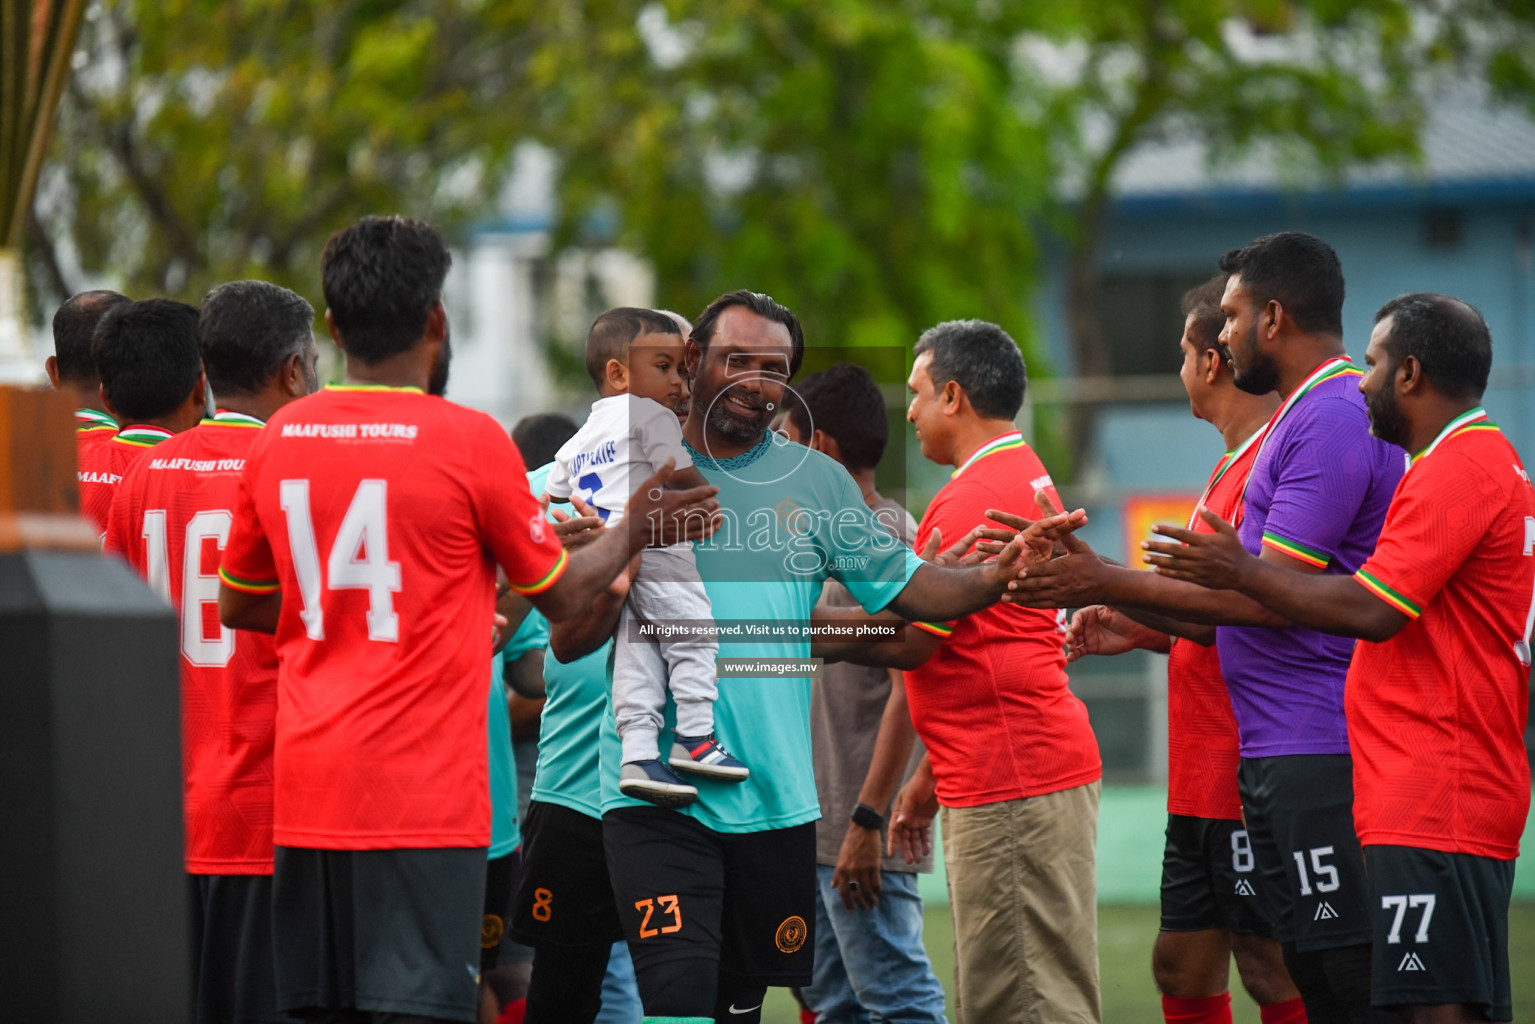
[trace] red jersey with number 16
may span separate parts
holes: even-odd
[[[1222,672],[1217,648],[1186,639],[1175,639],[1170,650],[1168,666],[1168,811],[1172,814],[1238,821],[1243,815],[1236,778],[1240,754],[1238,729]],[[1202,505],[1229,522],[1235,522],[1243,490],[1258,450],[1261,435],[1256,435],[1234,452],[1229,453],[1217,464]],[[1196,533],[1214,532],[1196,510],[1189,527]]]
[[[1531,630],[1535,600],[1535,492],[1515,450],[1478,407],[1458,418],[1414,461],[1397,488],[1375,551],[1354,577],[1364,588],[1412,620],[1384,643],[1358,642],[1347,677],[1344,703],[1354,764],[1356,828],[1362,845],[1392,844],[1506,860],[1516,857],[1530,802],[1530,776],[1523,738],[1527,720]]]
[[[231,588],[257,593],[281,590],[274,838],[277,845],[329,849],[484,847],[490,842],[486,717],[497,562],[520,593],[536,593],[554,584],[566,565],[565,555],[526,482],[524,465],[506,432],[491,418],[412,388],[333,387],[279,409],[249,451],[220,577]]]
[[[221,627],[217,614],[219,553],[227,541],[246,452],[259,433],[262,421],[223,411],[161,444],[135,463],[116,489],[108,520],[105,549],[120,555],[179,611],[186,871],[197,874],[270,874],[273,869],[272,808],[272,758],[278,664],[273,637]]]

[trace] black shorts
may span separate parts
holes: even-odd
[[[476,1022],[479,952],[478,925],[483,915],[487,854],[486,848],[405,849],[354,851],[276,847],[273,899],[278,1003],[283,1010],[350,1009]]]
[[[561,805],[533,801],[523,826],[524,839],[522,876],[511,918],[511,933],[518,942],[534,948],[544,947],[574,949],[598,945],[606,947],[623,938],[603,843],[602,821]]]
[[[646,968],[679,959],[709,959],[747,985],[801,987],[812,980],[816,897],[815,822],[782,829],[745,833],[724,833],[711,830],[690,817],[659,808],[624,807],[604,815],[604,834],[616,901],[643,993]]]
[[[490,859],[487,863],[484,909],[480,937],[480,965],[483,972],[501,966],[531,962],[533,950],[513,940],[507,927],[520,883],[522,857],[520,848],[501,857]]]
[[[1494,1021],[1512,1021],[1510,966],[1508,950],[1508,921],[1515,862],[1401,846],[1371,845],[1365,851],[1374,920],[1371,1001],[1375,1006],[1454,1004],[1472,1004]]]
[[[1270,937],[1273,929],[1262,915],[1257,896],[1259,882],[1248,834],[1240,821],[1170,814],[1166,833],[1161,888],[1161,931],[1186,932],[1214,929]]]
[[[278,1011],[272,926],[272,875],[188,875],[193,913],[194,969],[197,1024],[275,1024],[294,1020]]]
[[[1263,916],[1272,923],[1275,939],[1294,943],[1301,953],[1370,943],[1372,919],[1362,856],[1353,821],[1352,759],[1346,755],[1290,755],[1240,760],[1238,782],[1247,829],[1259,876],[1257,887]]]

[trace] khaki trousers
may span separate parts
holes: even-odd
[[[941,809],[942,840],[955,938],[955,1008],[958,1024],[1099,1024],[1101,1017],[1097,947],[1095,856],[1096,826],[1101,784],[1095,783],[1041,796],[972,807]]]

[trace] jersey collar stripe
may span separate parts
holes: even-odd
[[[112,440],[124,444],[140,447],[151,447],[173,436],[171,432],[158,427],[141,425],[135,425],[122,428]]]
[[[1263,544],[1308,564],[1325,568],[1331,559],[1323,552],[1308,547],[1268,531],[1263,531],[1262,538]]]
[[[939,623],[933,623],[918,621],[912,621],[910,625],[936,636],[943,638],[949,638],[952,634],[955,628]]]
[[[1026,443],[1023,439],[1020,431],[1013,431],[999,436],[988,441],[973,453],[963,464],[951,474],[951,479],[956,478],[978,461],[984,457],[999,451],[1013,450],[1026,447]]]
[[[99,422],[83,421],[76,428],[77,434],[94,433],[108,431],[115,433],[118,429],[115,424]]]
[[[74,414],[78,423],[95,427],[116,429],[118,425],[113,417],[107,414],[91,408],[81,408],[76,410]]]
[[[1410,463],[1414,465],[1420,460],[1433,452],[1448,438],[1463,429],[1497,429],[1490,421],[1484,408],[1479,406],[1465,412],[1451,420],[1428,446],[1411,458]]]
[[[420,394],[425,394],[424,390],[418,387],[409,386],[372,385],[350,384],[326,384],[325,390],[357,392],[406,392]]]
[[[1354,368],[1349,358],[1342,356],[1326,361],[1311,372],[1273,414],[1264,431],[1253,464],[1255,470],[1268,441],[1274,434],[1279,424],[1309,391],[1325,381],[1336,377],[1349,375],[1362,376],[1362,372]],[[1250,473],[1248,481],[1244,482],[1241,503],[1245,507],[1245,489],[1251,478]]]
[[[561,549],[558,559],[552,568],[540,579],[530,584],[525,585],[511,584],[511,590],[523,595],[532,595],[544,592],[554,585],[563,574],[568,564],[568,556],[564,549]]]
[[[259,594],[273,593],[280,589],[280,583],[276,581],[252,581],[244,580],[230,574],[221,566],[219,570],[219,576],[222,583],[232,589],[246,593]]]
[[[1355,579],[1370,592],[1411,619],[1416,619],[1420,617],[1422,610],[1420,606],[1366,571],[1362,569],[1355,573]]]
[[[252,416],[220,409],[210,418],[206,418],[201,421],[201,425],[214,425],[261,428],[265,426],[265,421]]]

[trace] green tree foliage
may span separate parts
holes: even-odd
[[[315,296],[318,253],[329,231],[364,213],[402,211],[454,227],[481,213],[494,201],[511,143],[531,130],[521,103],[529,62],[540,47],[536,4],[409,0],[118,0],[93,6],[53,147],[52,169],[40,205],[44,223],[31,235],[45,285],[55,292],[76,286],[60,272],[59,250],[68,247],[86,273],[116,276],[132,294],[168,293],[195,300],[213,283],[251,275],[274,280]]]
[[[908,345],[919,330],[941,319],[981,315],[1001,322],[1023,340],[1031,335],[1027,306],[1036,257],[1033,228],[1044,211],[1051,174],[1045,135],[1016,103],[1019,75],[1011,41],[1018,24],[1007,6],[925,0],[783,0],[683,0],[665,5],[634,5],[614,22],[634,21],[635,34],[586,32],[565,41],[575,49],[560,63],[598,70],[595,75],[550,82],[554,130],[545,137],[563,157],[560,184],[568,231],[577,238],[592,209],[611,209],[618,240],[654,260],[661,301],[694,311],[723,290],[746,286],[770,292],[800,312],[812,340],[826,345]]]

